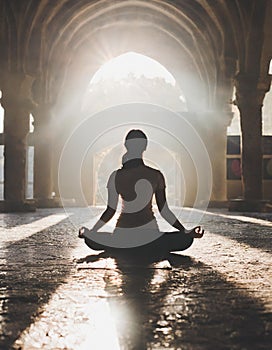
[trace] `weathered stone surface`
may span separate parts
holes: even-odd
[[[250,214],[250,216],[213,210],[203,217],[202,222],[207,231],[203,239],[195,241],[192,247],[185,252],[170,255],[168,260],[147,262],[142,259],[136,263],[113,258],[90,250],[77,237],[77,229],[70,220],[79,225],[87,220],[84,211],[71,209],[70,217],[65,219],[61,209],[53,209],[21,214],[0,214],[0,224],[4,233],[0,238],[0,289],[1,349],[146,349],[183,349],[187,350],[210,349],[271,349],[272,306],[271,289],[271,240],[272,214]]]

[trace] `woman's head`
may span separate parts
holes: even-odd
[[[144,132],[138,129],[131,129],[126,136],[125,141],[125,146],[128,151],[128,152],[139,153],[143,153],[144,150],[145,152],[147,145],[147,137]]]

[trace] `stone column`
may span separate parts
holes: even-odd
[[[10,85],[10,89],[6,88],[3,89],[2,104],[5,111],[4,118],[4,199],[4,207],[5,211],[15,211],[28,210],[27,205],[25,202],[26,192],[26,183],[27,179],[26,172],[27,150],[27,137],[29,130],[29,118],[31,106],[28,100],[19,95],[21,94],[16,92],[16,85]]]
[[[207,124],[209,125],[209,129],[208,136],[209,134],[208,145],[211,159],[213,174],[213,189],[211,199],[210,206],[227,206],[227,179],[226,172],[227,134],[227,127],[230,125],[233,115],[231,108],[231,103],[233,92],[233,84],[232,77],[234,76],[236,68],[236,59],[230,56],[226,55],[221,58],[220,64],[221,68],[218,74],[218,78],[213,103],[214,111],[209,113],[207,116]]]
[[[248,211],[261,210],[262,190],[262,107],[265,91],[257,89],[256,81],[248,75],[244,76],[237,76],[236,85],[236,102],[240,113],[240,117],[242,136],[242,173],[243,195],[243,200],[240,204],[240,208],[233,208],[237,210],[246,210]]]
[[[218,127],[216,127],[216,130],[213,130],[210,142],[212,147],[209,151],[211,154],[211,158],[213,174],[213,184],[211,201],[218,202],[225,202],[227,199],[226,171],[226,149],[227,129],[227,125],[221,125]]]
[[[227,199],[226,167],[226,152],[227,130],[227,126],[228,126],[232,116],[230,114],[223,111],[213,111],[205,114],[207,126],[205,134],[205,142],[210,158],[212,168],[213,178],[213,183],[211,199],[210,206],[225,206]]]
[[[53,131],[51,127],[51,105],[47,104],[41,104],[35,108],[33,112],[34,122],[34,196],[36,203],[38,207],[48,207],[55,206],[52,196],[53,187],[52,172],[53,143],[54,136],[53,135]]]
[[[89,151],[87,155],[86,153],[86,156],[82,165],[81,182],[82,189],[84,194],[85,203],[82,204],[87,205],[93,205],[93,155]]]

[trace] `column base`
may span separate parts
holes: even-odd
[[[223,201],[217,200],[219,201],[213,200],[209,202],[208,207],[209,208],[228,208],[229,204],[230,203],[226,200],[221,200]]]
[[[80,208],[85,208],[89,206],[92,206],[92,204],[88,203],[85,201],[80,199],[74,198],[62,198],[62,200],[60,200],[62,204],[62,207]]]
[[[246,212],[272,212],[272,202],[265,200],[251,200],[237,199],[233,199],[229,201],[229,211]]]
[[[18,201],[14,201],[2,200],[4,201],[0,201],[0,212],[8,213],[15,212],[35,212],[36,210],[36,206],[34,201],[32,200]]]
[[[58,208],[63,207],[61,202],[59,198],[36,198],[35,201],[37,208]]]

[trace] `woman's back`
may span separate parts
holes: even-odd
[[[154,193],[159,189],[165,189],[165,184],[164,177],[160,171],[147,166],[142,162],[138,164],[124,166],[111,174],[108,184],[109,191],[115,191],[122,197],[122,211],[117,223],[117,227],[137,227],[145,225],[145,228],[158,229],[152,208],[152,201]]]

